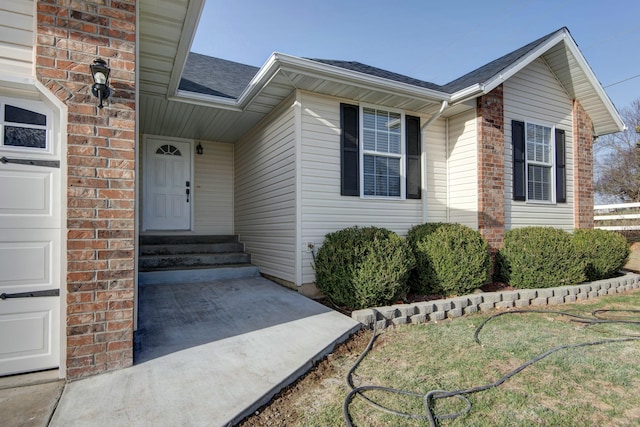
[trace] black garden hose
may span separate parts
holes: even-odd
[[[351,390],[346,397],[343,406],[343,415],[347,427],[354,427],[349,410],[350,403],[356,395],[373,407],[381,411],[401,417],[406,418],[428,420],[430,427],[437,427],[437,420],[452,419],[468,414],[472,407],[467,395],[491,389],[499,386],[509,379],[528,367],[552,354],[562,350],[640,340],[640,336],[629,336],[625,338],[611,339],[573,344],[566,344],[555,347],[526,362],[492,383],[455,391],[431,390],[425,394],[395,389],[388,387],[369,385],[355,387],[352,378],[353,374],[372,348],[377,335],[377,326],[374,320],[373,333],[367,346],[347,374],[346,380]],[[479,334],[486,324],[496,318],[505,315],[539,313],[559,315],[570,317],[572,320],[589,325],[618,323],[640,325],[640,321],[629,317],[607,317],[608,313],[630,313],[637,315],[640,310],[609,310],[605,309],[592,312],[591,317],[583,316],[561,311],[533,310],[516,310],[497,313],[484,320],[476,329],[474,336],[476,343],[480,344]],[[379,404],[363,394],[363,392],[372,390],[423,398],[425,412],[420,414],[412,414],[391,409]],[[457,413],[437,415],[433,411],[433,404],[435,400],[452,397],[458,398],[466,403],[466,408]]]

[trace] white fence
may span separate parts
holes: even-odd
[[[640,203],[622,203],[620,204],[598,205],[594,206],[594,216],[595,228],[618,231],[633,230],[640,230]],[[623,225],[597,225],[600,223],[607,222],[623,222]]]

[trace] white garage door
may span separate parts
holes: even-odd
[[[61,178],[59,145],[54,137],[51,111],[42,102],[0,97],[0,375],[4,375],[58,367],[60,359],[60,309],[61,241]]]

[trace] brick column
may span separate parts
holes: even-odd
[[[478,226],[481,233],[493,249],[498,249],[502,246],[505,228],[505,184],[504,180],[505,154],[503,92],[503,86],[500,85],[489,93],[479,98],[477,102],[478,159]]]
[[[593,228],[594,224],[593,163],[593,152],[592,148],[593,140],[593,124],[591,119],[578,101],[574,99],[573,106],[573,126],[574,148],[574,224],[575,228]]]
[[[37,2],[36,73],[38,80],[67,105],[67,250],[65,259],[67,264],[67,310],[66,314],[67,348],[67,378],[72,379],[130,366],[133,360],[134,250],[135,94],[135,62],[136,0],[74,0],[47,0]],[[113,93],[102,109],[97,108],[97,99],[91,93],[92,78],[88,66],[97,58],[103,58],[111,69],[109,85]]]

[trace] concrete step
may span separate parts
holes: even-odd
[[[250,264],[251,260],[249,254],[242,252],[229,252],[227,253],[206,253],[184,254],[162,255],[145,255],[139,257],[139,271],[148,271],[156,269],[174,269],[209,266],[214,266],[236,264]]]
[[[140,235],[139,240],[140,245],[152,245],[175,244],[193,244],[206,243],[210,244],[223,243],[237,243],[238,239],[236,235]]]
[[[254,277],[260,276],[258,267],[247,264],[238,265],[212,266],[184,269],[163,269],[152,271],[138,273],[138,283],[141,285],[158,285],[202,282],[226,280]]]
[[[201,243],[179,244],[146,244],[140,245],[140,256],[153,255],[170,255],[187,254],[218,253],[243,252],[244,248],[243,244],[236,242],[231,242],[227,243]]]

